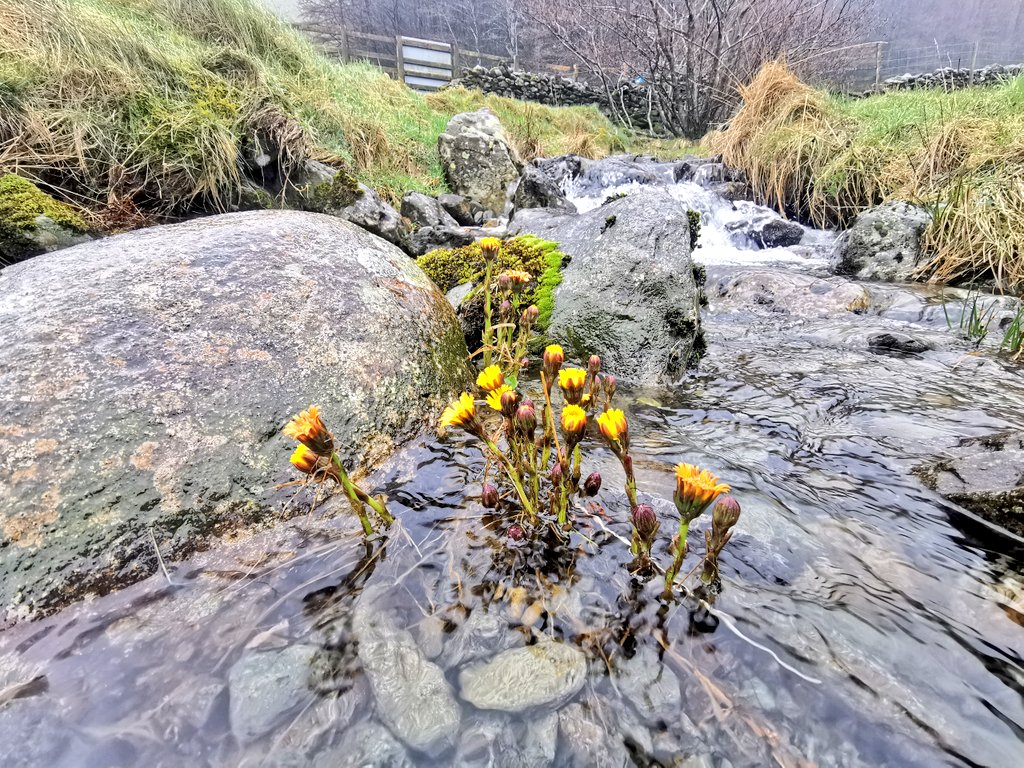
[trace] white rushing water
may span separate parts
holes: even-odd
[[[749,236],[732,228],[752,220],[768,221],[782,218],[770,208],[745,201],[731,202],[716,193],[693,182],[679,182],[665,186],[670,195],[681,202],[686,208],[698,211],[701,215],[701,232],[699,244],[693,255],[695,260],[706,265],[760,265],[784,263],[813,270],[827,268],[829,255],[835,240],[835,232],[804,227],[805,234],[800,244],[792,247],[762,248]],[[607,187],[599,196],[583,196],[571,183],[565,189],[567,198],[575,204],[581,214],[599,207],[610,197],[635,192],[645,186],[634,181]]]

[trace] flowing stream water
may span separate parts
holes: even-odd
[[[596,507],[580,511],[577,536],[561,547],[510,541],[507,520],[482,508],[477,499],[485,462],[470,439],[424,437],[400,450],[367,483],[387,490],[400,522],[387,537],[367,544],[335,498],[280,526],[164,569],[141,584],[0,634],[0,766],[594,765],[781,766],[1024,766],[1024,543],[986,524],[927,490],[910,470],[964,438],[1024,427],[1024,382],[1020,367],[956,338],[948,328],[939,291],[923,286],[859,285],[867,299],[856,313],[829,305],[829,282],[823,279],[784,311],[763,286],[823,278],[831,234],[810,231],[800,247],[759,251],[727,232],[727,223],[765,212],[733,205],[692,184],[678,184],[671,192],[704,215],[702,246],[694,255],[708,267],[707,355],[697,372],[675,387],[630,388],[617,396],[628,412],[641,495],[665,513],[658,549],[662,561],[671,534],[673,466],[682,460],[709,467],[731,484],[744,512],[722,562],[723,587],[711,611],[692,600],[668,602],[629,576],[621,469],[608,451],[595,445],[584,471],[601,470],[605,482]],[[486,662],[499,653],[544,646],[549,638],[581,652],[554,665],[512,653],[510,666],[489,670]],[[934,347],[920,355],[882,354],[865,341],[879,331],[908,333]],[[472,705],[459,693],[474,685],[506,692],[488,708]],[[704,522],[690,534],[700,551]],[[581,209],[602,200],[577,197]]]

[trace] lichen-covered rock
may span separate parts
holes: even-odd
[[[437,199],[425,194],[414,191],[409,191],[403,196],[400,209],[401,215],[418,227],[458,227],[459,223],[448,213]]]
[[[554,293],[554,305],[547,336],[566,345],[575,359],[586,360],[591,353],[601,355],[604,368],[625,379],[640,380],[676,379],[703,353],[704,345],[700,314],[701,289],[696,279],[690,253],[690,224],[686,208],[663,188],[644,188],[581,215],[559,215],[543,208],[518,211],[509,227],[512,233],[529,232],[555,242],[571,260],[562,272],[562,282]]]
[[[418,432],[468,379],[465,342],[453,310],[420,269],[403,252],[353,225],[327,216],[291,211],[263,211],[225,215],[133,232],[31,259],[0,272],[0,388],[5,402],[0,419],[0,607],[27,613],[50,608],[93,590],[102,591],[147,576],[157,568],[150,531],[166,557],[188,554],[209,534],[276,515],[283,505],[273,486],[294,477],[287,460],[293,444],[279,432],[290,416],[311,403],[319,404],[348,462],[364,465],[386,456],[396,444]]]
[[[583,687],[586,677],[587,664],[585,655],[573,646],[549,640],[542,640],[534,645],[503,651],[487,661],[463,667],[459,675],[460,694],[463,699],[479,709],[519,712],[542,706],[558,706],[566,702]]]
[[[83,218],[69,206],[54,199],[28,180],[13,174],[0,175],[0,268],[39,254],[54,251],[90,240],[90,228]]]
[[[567,200],[564,193],[559,186],[546,175],[534,166],[525,166],[513,198],[513,204],[516,209],[539,208],[549,208],[561,210],[572,213],[577,212],[574,204]]]
[[[858,279],[898,282],[911,280],[915,271],[921,264],[920,238],[931,222],[931,215],[923,208],[904,202],[892,201],[859,214],[849,229],[837,240],[833,264],[836,272],[852,275]]]
[[[522,164],[496,116],[487,108],[473,112],[454,115],[438,139],[438,149],[446,181],[452,192],[475,201],[491,212],[500,215],[507,209],[509,185],[519,178]]]
[[[438,195],[436,199],[442,207],[460,226],[473,226],[483,224],[486,218],[486,210],[477,203],[459,195],[447,193]]]

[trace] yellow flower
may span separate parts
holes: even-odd
[[[486,402],[489,407],[498,412],[502,412],[502,396],[507,392],[514,391],[513,388],[505,384],[501,384],[500,386],[490,392],[486,399]]]
[[[674,499],[682,517],[688,521],[695,519],[721,494],[730,492],[730,485],[719,482],[719,478],[707,470],[703,470],[693,465],[682,463],[676,466],[676,489]]]
[[[522,285],[528,283],[533,279],[530,273],[520,270],[510,270],[502,273],[509,278],[511,282]]]
[[[561,416],[561,425],[563,430],[567,436],[577,438],[581,437],[586,428],[587,418],[586,412],[577,405],[567,405],[563,410]]]
[[[580,368],[563,368],[559,373],[559,384],[567,401],[571,404],[575,405],[579,404],[582,392],[586,381],[587,371]]]
[[[618,409],[610,409],[600,414],[597,419],[599,428],[602,434],[609,443],[623,442],[624,444],[628,439],[628,424],[624,412]]]
[[[469,393],[463,392],[458,399],[454,401],[443,411],[440,423],[442,427],[460,427],[468,430],[475,425],[476,407],[474,399]]]
[[[483,370],[478,376],[476,382],[479,387],[487,392],[491,392],[505,385],[503,375],[498,365],[491,365]]]
[[[564,353],[561,345],[553,344],[546,347],[543,354],[544,371],[551,377],[559,370],[564,361]]]
[[[297,469],[305,474],[310,474],[316,469],[319,461],[319,456],[302,444],[299,444],[293,453],[290,459],[291,464]]]
[[[330,456],[334,449],[333,444],[333,437],[324,424],[319,414],[319,407],[311,405],[307,410],[300,413],[291,420],[284,428],[284,434],[297,440],[313,452],[321,456]]]
[[[483,237],[478,242],[483,256],[485,260],[490,261],[496,257],[501,247],[501,239],[494,237]]]

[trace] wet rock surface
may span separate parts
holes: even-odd
[[[909,354],[920,354],[931,348],[928,344],[904,334],[880,333],[868,337],[868,345],[870,349],[875,350]]]
[[[474,112],[455,115],[438,138],[438,149],[446,182],[453,193],[468,198],[495,214],[501,215],[506,210],[508,189],[511,183],[518,179],[522,163],[495,115],[485,108]]]
[[[915,470],[928,486],[943,496],[980,516],[1020,536],[1024,536],[1024,433],[1010,432],[963,440],[957,447],[948,450],[943,458],[920,466]]]
[[[715,271],[709,280],[707,293],[713,309],[733,309],[742,308],[754,311],[806,317],[820,317],[851,312],[863,312],[870,306],[870,296],[863,287],[842,278],[818,278],[811,275],[779,270],[759,268]]]
[[[645,188],[580,215],[561,215],[540,209],[519,211],[508,228],[512,234],[530,233],[560,243],[560,250],[572,258],[563,271],[563,281],[555,292],[555,307],[547,334],[567,346],[579,360],[598,353],[607,369],[624,379],[664,380],[678,378],[703,351],[700,311],[701,291],[690,255],[690,232],[686,209],[664,190]]]
[[[521,712],[536,707],[561,705],[581,689],[586,679],[587,664],[585,655],[574,647],[558,642],[543,640],[533,645],[504,651],[487,661],[465,667],[459,673],[460,697],[479,709]]]
[[[166,559],[186,555],[214,533],[251,525],[282,511],[272,486],[294,477],[286,461],[293,445],[279,433],[290,416],[311,403],[319,403],[349,462],[370,465],[424,427],[467,378],[463,333],[447,301],[404,253],[362,230],[335,218],[300,212],[266,211],[212,217],[184,224],[147,229],[38,257],[0,272],[0,386],[8,399],[0,421],[0,518],[4,545],[0,553],[0,603],[12,617],[51,608],[78,596],[135,581],[156,571],[154,541]]]
[[[233,734],[242,744],[257,738],[271,730],[308,695],[307,681],[309,676],[309,665],[316,650],[314,646],[296,645],[277,650],[263,650],[247,653],[233,665],[228,675],[230,702],[230,721]]]
[[[834,268],[838,273],[851,274],[859,280],[909,281],[921,262],[920,238],[931,221],[931,216],[924,208],[895,200],[859,214],[849,229],[840,236],[835,247]]]
[[[515,209],[546,208],[561,210],[572,213],[576,212],[575,206],[567,200],[564,193],[556,183],[538,168],[530,165],[524,167],[521,177],[513,197],[513,204]]]

